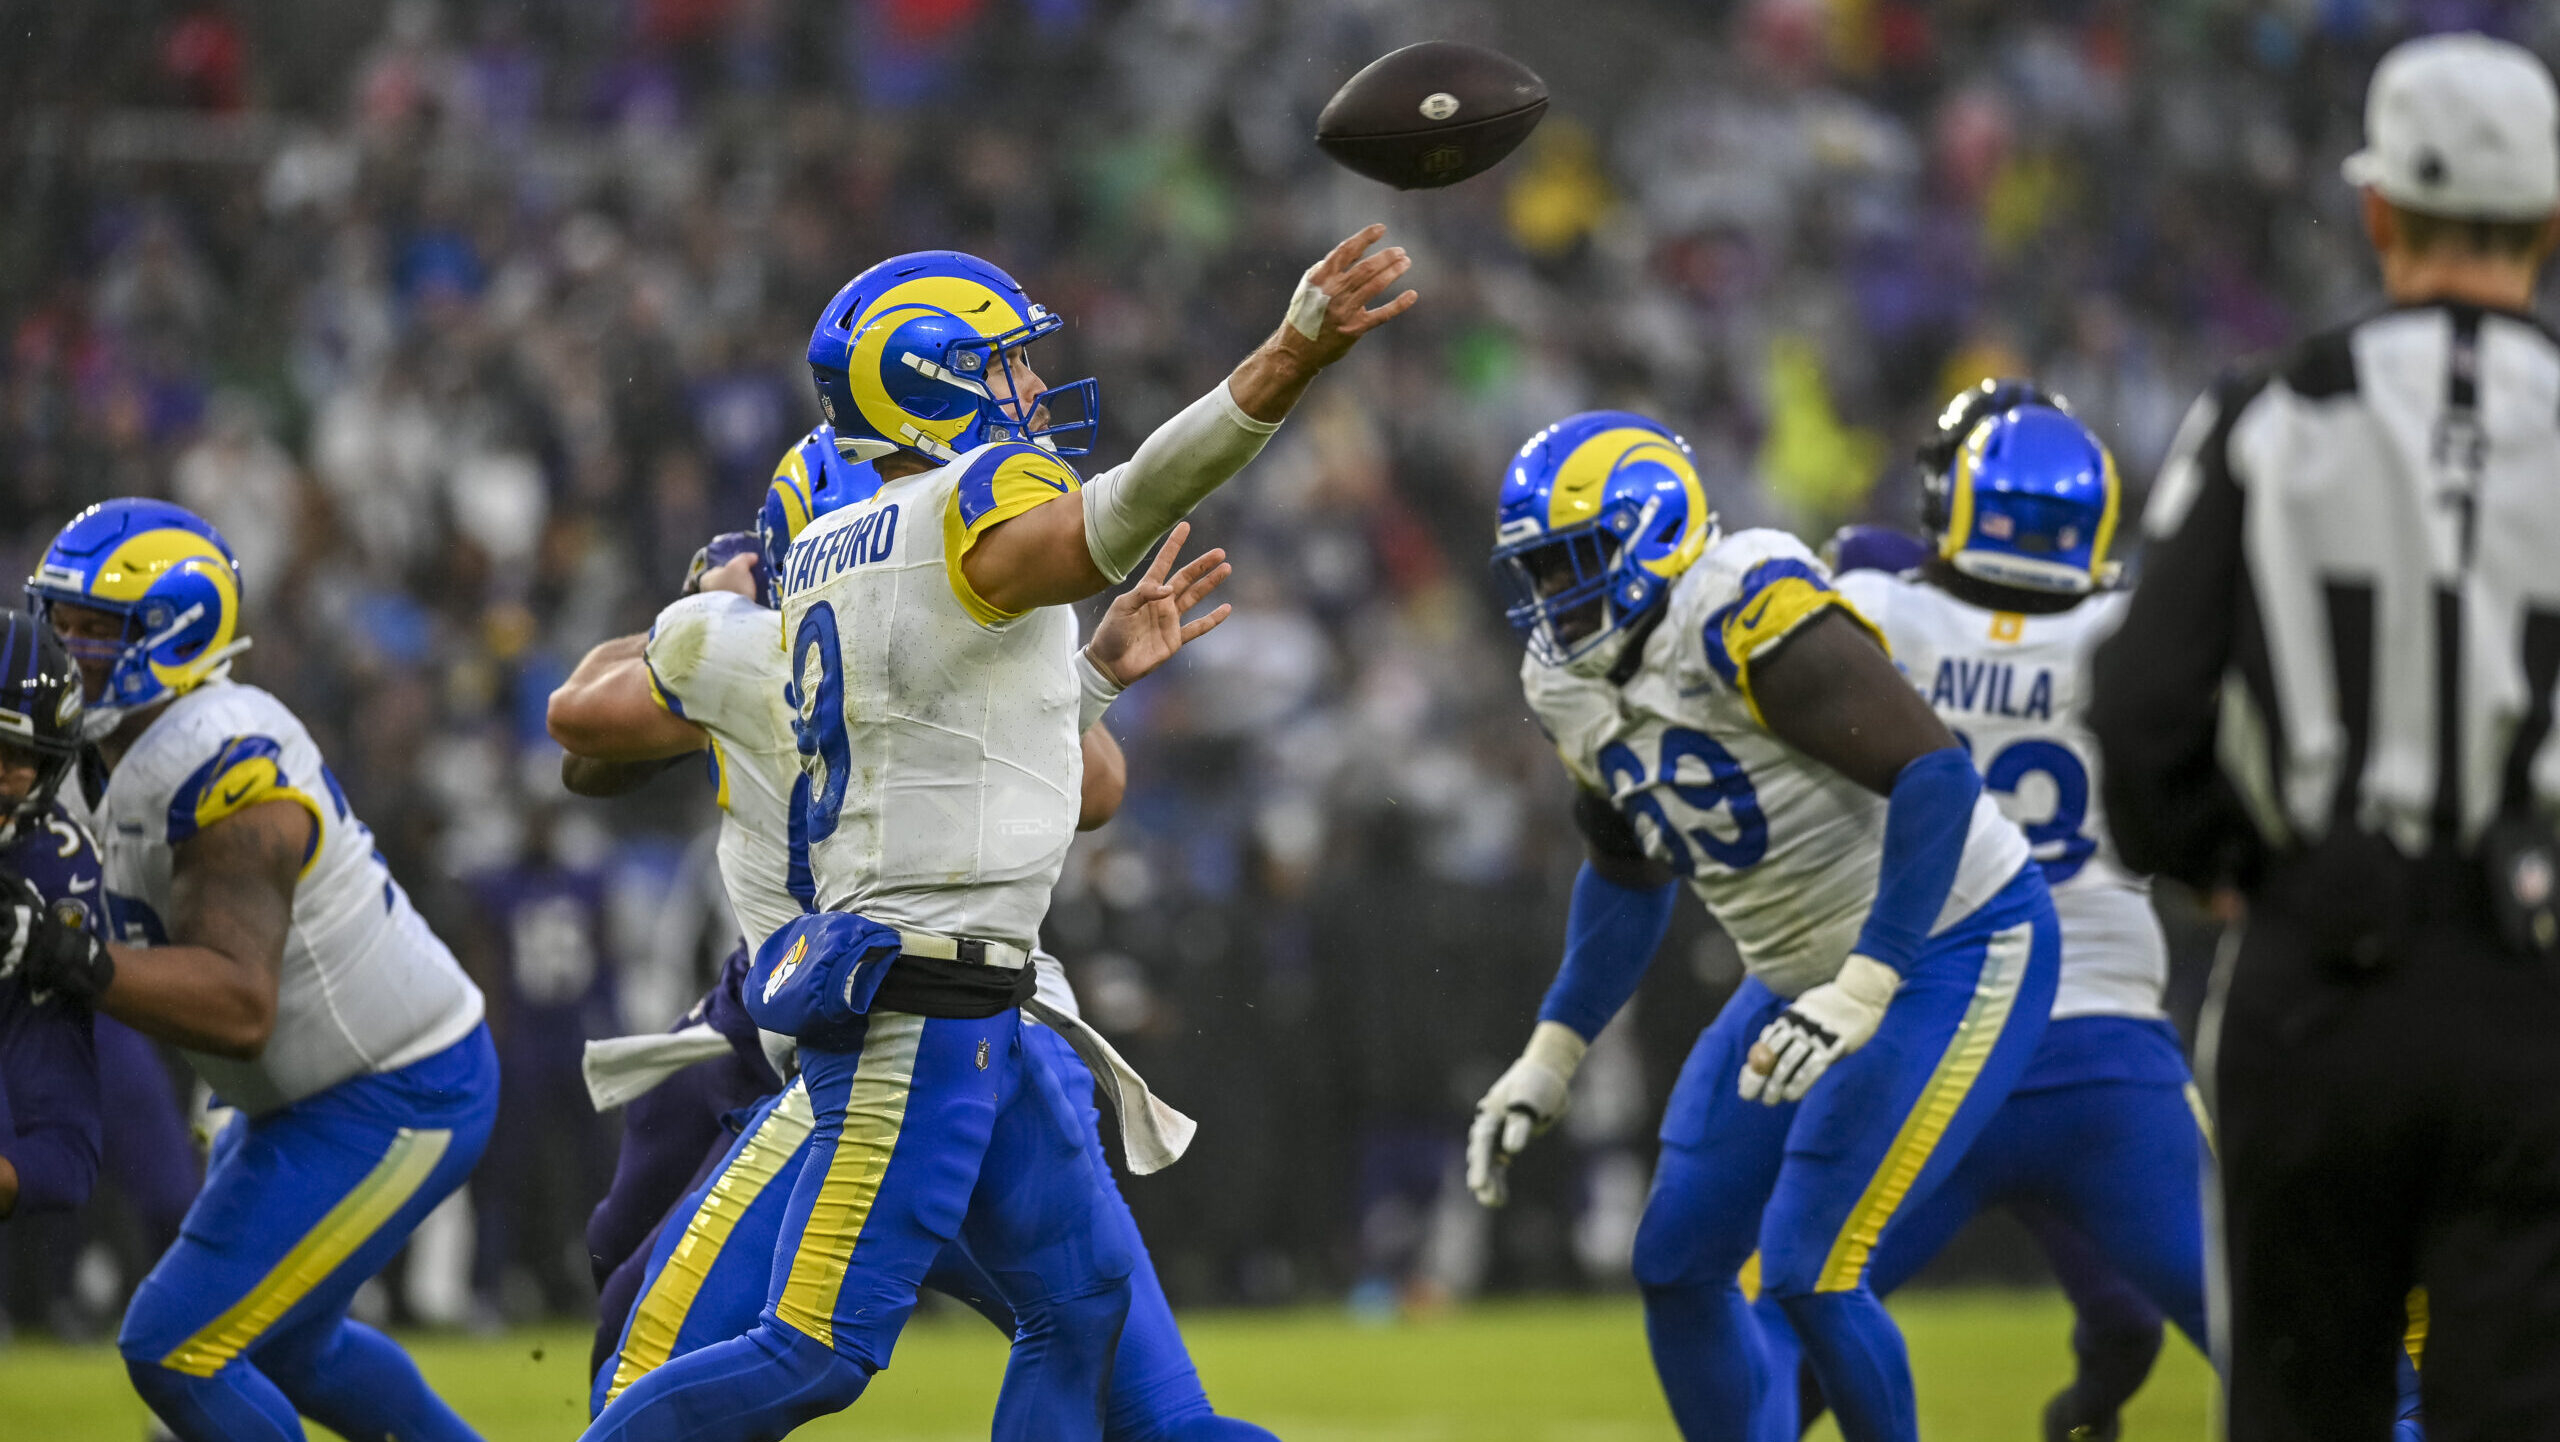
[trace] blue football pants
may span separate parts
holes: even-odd
[[[801,1086],[814,1116],[804,1158],[782,1214],[762,1311],[753,1330],[673,1358],[624,1385],[587,1432],[590,1438],[714,1442],[778,1439],[808,1420],[848,1406],[889,1359],[920,1285],[947,1245],[963,1241],[1016,1312],[1017,1335],[993,1422],[996,1439],[1100,1438],[1112,1362],[1129,1303],[1132,1255],[1097,1203],[1101,1188],[1074,1104],[1040,1054],[1026,1045],[1019,1011],[979,1019],[931,1019],[891,1011],[870,1015],[861,1041],[844,1051],[803,1047]]]
[[[355,1442],[470,1442],[476,1435],[430,1390],[399,1346],[345,1314],[359,1286],[387,1265],[420,1221],[465,1180],[486,1145],[498,1103],[495,1052],[484,1026],[440,1053],[396,1071],[352,1079],[263,1116],[235,1118],[218,1141],[206,1179],[173,1245],[142,1283],[130,1304],[117,1342],[135,1387],[159,1418],[184,1442],[280,1442],[305,1436],[298,1414],[310,1417]]]
[[[1786,1311],[1850,1442],[1916,1442],[1917,1425],[1907,1353],[1867,1278],[1875,1247],[1896,1216],[1930,1196],[1994,1116],[2033,1056],[2054,997],[2060,934],[2040,874],[2030,866],[1974,914],[1938,934],[1913,963],[1874,1038],[1832,1068],[1799,1104],[1771,1107],[1739,1097],[1736,1084],[1750,1046],[1786,1003],[1749,978],[1698,1040],[1674,1089],[1661,1130],[1663,1147],[1633,1253],[1658,1375],[1685,1438],[1792,1442],[1796,1404],[1793,1370],[1778,1371],[1739,1275],[1756,1250],[1759,1287]]]
[[[635,1305],[596,1378],[590,1412],[599,1412],[622,1387],[665,1360],[750,1331],[762,1309],[784,1205],[796,1181],[811,1120],[804,1094],[797,1084],[759,1106],[708,1181],[674,1207],[653,1247]],[[1120,1231],[1133,1260],[1131,1304],[1112,1371],[1105,1430],[1109,1442],[1254,1442],[1271,1436],[1260,1427],[1215,1415],[1103,1150],[1089,1070],[1062,1035],[1035,1024],[1023,1029],[1024,1045],[1047,1061],[1079,1113],[1105,1224]],[[938,1256],[923,1285],[963,1301],[1011,1337],[1018,1330],[1014,1312],[964,1246],[952,1245]]]

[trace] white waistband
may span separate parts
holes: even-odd
[[[901,954],[929,959],[953,960],[1017,971],[1030,964],[1030,954],[1024,949],[999,942],[973,938],[955,938],[916,931],[900,930]]]

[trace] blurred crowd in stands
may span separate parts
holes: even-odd
[[[1661,1091],[1735,970],[1693,911],[1571,1121],[1581,1146],[1531,1158],[1521,1204],[1494,1220],[1448,1185],[1470,1100],[1516,1044],[1552,965],[1577,844],[1482,567],[1490,501],[1510,453],[1541,424],[1598,404],[1650,411],[1686,431],[1728,527],[1910,519],[1907,449],[1949,389],[1987,373],[2032,371],[2094,421],[2138,491],[2216,368],[2374,295],[2336,160],[2354,146],[2372,57],[2414,29],[2484,28],[2554,53],[2560,11],[2484,0],[1095,0],[62,0],[11,9],[28,33],[0,49],[0,568],[14,576],[78,507],[119,494],[170,496],[213,519],[241,558],[255,647],[238,669],[305,716],[405,882],[490,987],[507,1055],[507,1115],[460,1235],[481,1316],[582,1306],[576,1220],[607,1174],[612,1137],[574,1088],[580,1038],[666,1024],[731,940],[708,864],[709,789],[684,772],[611,809],[567,801],[541,723],[543,697],[594,641],[645,627],[708,535],[745,526],[779,452],[818,419],[801,352],[818,307],[852,272],[902,249],[959,247],[1006,266],[1071,326],[1038,360],[1048,377],[1101,376],[1104,466],[1221,375],[1276,319],[1300,268],[1370,218],[1414,252],[1423,306],[1329,378],[1252,471],[1199,517],[1236,562],[1231,623],[1111,713],[1132,760],[1126,810],[1074,853],[1050,928],[1095,1018],[1205,1130],[1190,1161],[1131,1190],[1170,1285],[1186,1300],[1354,1294],[1380,1309],[1493,1285],[1602,1282],[1623,1265]],[[1548,122],[1504,168],[1448,192],[1399,195],[1330,167],[1308,141],[1322,100],[1376,53],[1431,36],[1492,43],[1541,70],[1556,96]]]

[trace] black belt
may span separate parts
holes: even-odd
[[[979,1019],[1020,1007],[1036,990],[1036,970],[1028,965],[1010,968],[962,959],[922,956],[906,951],[893,960],[872,1001],[872,1010],[898,1011],[932,1018]]]

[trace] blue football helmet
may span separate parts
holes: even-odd
[[[816,519],[846,505],[867,499],[882,483],[873,463],[853,459],[842,447],[832,426],[821,424],[784,456],[773,475],[755,525],[766,575],[775,589],[780,586],[783,558],[791,542]]]
[[[1916,447],[1914,455],[1921,491],[1921,522],[1923,530],[1934,539],[1946,532],[1951,508],[1951,480],[1956,460],[1966,440],[1982,421],[2025,404],[2044,405],[2068,413],[2072,410],[2066,399],[2022,378],[1990,377],[1955,393],[1945,404],[1930,435]]]
[[[1545,429],[1520,448],[1500,490],[1493,564],[1513,596],[1505,614],[1537,660],[1600,675],[1614,664],[1628,628],[1665,599],[1672,584],[1716,539],[1717,525],[1689,448],[1682,438],[1659,422],[1625,411],[1595,411],[1574,415]]]
[[[64,604],[121,616],[124,632],[118,641],[65,638],[65,649],[74,660],[104,660],[112,666],[102,695],[89,699],[80,730],[85,741],[110,734],[128,712],[167,700],[227,674],[230,660],[250,644],[240,633],[240,571],[229,546],[209,523],[182,507],[158,500],[120,499],[95,505],[75,517],[54,539],[25,587],[32,607],[50,620],[53,607]]]
[[[1873,570],[1896,574],[1913,569],[1928,561],[1934,553],[1931,543],[1897,528],[1868,524],[1851,524],[1840,527],[1821,549],[1822,560],[1836,574],[1859,570]]]
[[[1003,271],[978,258],[949,250],[895,256],[857,275],[830,300],[811,336],[807,354],[825,415],[851,456],[867,462],[904,451],[941,465],[989,441],[1028,440],[1064,457],[1086,454],[1098,429],[1098,391],[1092,378],[1047,389],[1026,409],[1003,380],[1009,355],[1064,327],[1064,319],[1029,301],[1021,286]]]
[[[2118,567],[2108,559],[2121,505],[2121,485],[2111,454],[2083,424],[2055,406],[2026,403],[1983,420],[1970,431],[1950,470],[1948,513],[1936,553],[1962,573],[1993,584],[2054,593],[2085,594],[2112,584]]]

